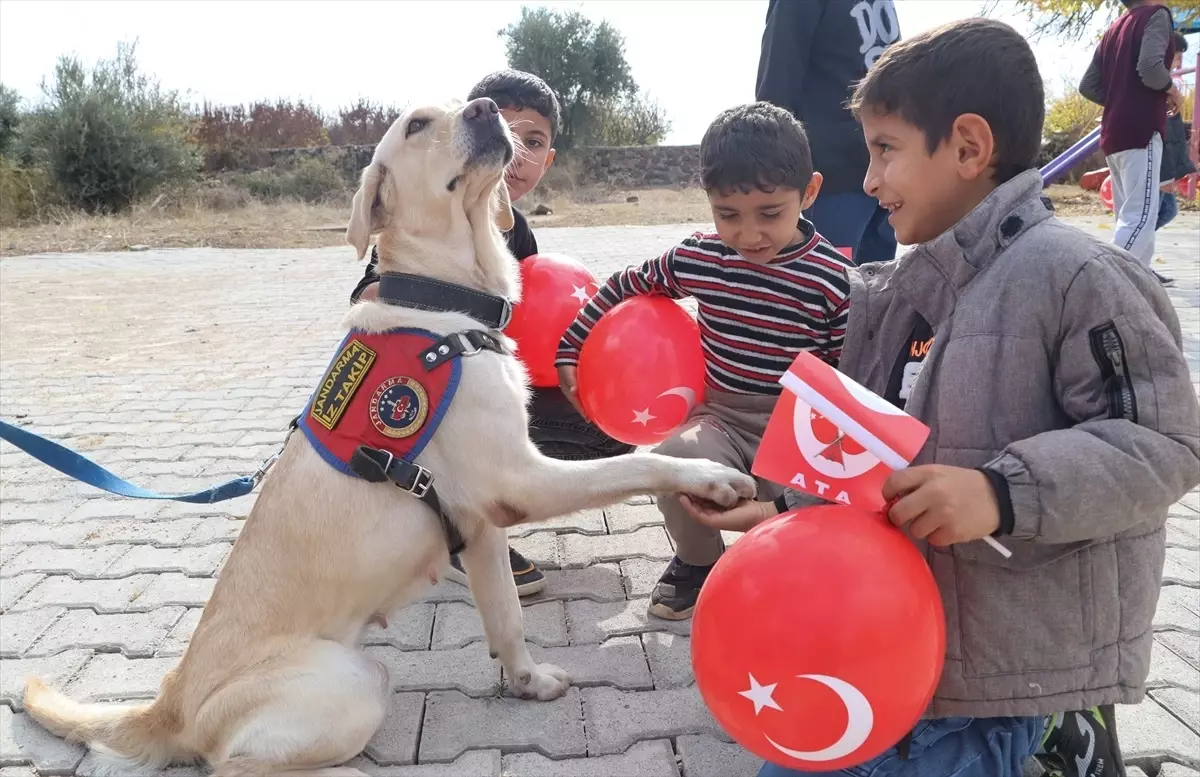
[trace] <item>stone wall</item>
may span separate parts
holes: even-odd
[[[663,188],[699,186],[699,145],[674,146],[584,147],[563,155],[562,161],[573,168],[575,183],[582,186],[603,186],[622,189]],[[361,171],[370,161],[375,146],[365,145],[270,150],[258,153],[251,161],[250,166],[255,169],[274,167],[286,168],[305,158],[323,159],[340,171],[349,183],[357,183]]]

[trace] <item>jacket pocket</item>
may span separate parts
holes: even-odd
[[[955,585],[964,675],[977,677],[1073,669],[1090,666],[1094,624],[1090,557],[1085,545],[1055,546],[1035,545],[1006,539],[1014,557],[998,564],[981,555],[955,553]]]

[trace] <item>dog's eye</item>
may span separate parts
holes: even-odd
[[[414,118],[407,124],[405,136],[408,137],[422,130],[429,124],[429,120],[420,118]]]

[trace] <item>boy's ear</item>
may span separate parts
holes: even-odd
[[[817,198],[823,182],[823,177],[820,172],[814,171],[808,185],[802,195],[801,210],[806,210],[811,207]]]
[[[986,119],[977,114],[969,113],[958,116],[953,123],[950,140],[959,174],[965,180],[974,180],[982,175],[986,175],[994,165],[995,140],[989,124]]]
[[[548,150],[546,157],[546,160],[543,168],[543,172],[549,168],[553,162],[556,156],[556,151],[553,147]]]

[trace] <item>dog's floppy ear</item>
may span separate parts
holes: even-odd
[[[512,229],[515,222],[507,186],[502,177],[495,187],[494,194],[495,199],[498,200],[497,207],[495,214],[495,222],[502,232],[506,232]]]
[[[359,260],[363,259],[372,235],[384,226],[383,219],[384,215],[379,201],[380,193],[388,175],[388,169],[381,162],[372,162],[363,172],[360,186],[353,198],[351,214],[346,234],[346,241],[356,248]]]

